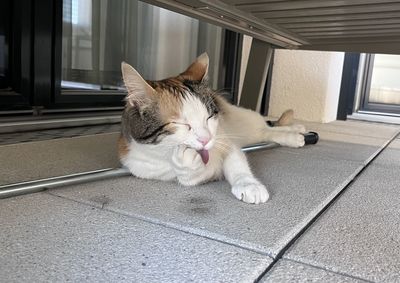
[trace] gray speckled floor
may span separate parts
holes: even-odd
[[[183,187],[174,182],[162,182],[125,177],[71,186],[35,194],[0,200],[0,281],[9,282],[82,282],[252,282],[256,281],[267,282],[400,282],[400,213],[399,198],[400,144],[398,139],[388,143],[399,131],[400,127],[351,121],[326,124],[306,123],[309,129],[319,132],[321,140],[317,145],[299,149],[277,148],[248,154],[249,161],[255,173],[269,188],[272,198],[265,204],[257,206],[244,204],[233,197],[226,182],[215,182],[195,187]],[[112,152],[116,134],[98,135],[54,141],[28,143],[23,147],[14,147],[16,160],[28,160],[32,150],[51,150],[62,143],[63,159],[68,166],[63,169],[60,163],[54,163],[53,174],[70,171],[74,164],[82,165],[116,163],[115,155],[100,154],[98,159],[84,158],[84,151],[76,150],[86,145],[88,151],[93,140],[92,152]],[[43,166],[38,166],[31,170],[29,166],[24,166],[25,174],[35,176]],[[0,146],[0,152],[7,153],[7,160],[12,160],[8,146]],[[4,176],[11,175],[9,167],[3,166],[0,172]]]

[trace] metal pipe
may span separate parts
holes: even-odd
[[[117,169],[107,168],[109,169],[104,169],[63,176],[26,182],[7,185],[0,187],[0,199],[5,198],[31,193],[39,192],[47,189],[70,185],[78,184],[110,178],[116,177],[120,177],[130,175],[130,172],[125,168],[115,168]]]
[[[276,143],[258,143],[260,144],[256,144],[248,146],[243,147],[242,150],[244,152],[250,152],[265,149],[270,149],[278,147],[280,147],[280,145]]]
[[[47,189],[70,185],[78,184],[111,178],[127,176],[132,175],[127,168],[107,168],[98,170],[62,176],[38,180],[18,183],[0,186],[0,199],[12,197],[25,194],[39,192]],[[270,149],[280,146],[275,143],[261,143],[241,148],[243,152],[250,152],[265,149]]]

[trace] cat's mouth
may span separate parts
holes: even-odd
[[[197,151],[201,157],[204,164],[207,164],[209,160],[209,151],[205,149],[200,149],[202,150],[197,150]]]

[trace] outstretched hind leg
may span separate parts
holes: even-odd
[[[301,125],[291,125],[293,126],[288,126],[266,127],[264,134],[264,139],[267,143],[268,141],[277,143],[283,146],[293,147],[297,148],[305,145],[304,135],[303,135],[306,131],[305,127]]]
[[[285,126],[281,126],[267,127],[267,131],[286,132],[290,132],[299,133],[303,134],[307,132],[305,126],[304,126],[300,124],[293,124],[295,125]]]

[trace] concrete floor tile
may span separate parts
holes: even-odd
[[[314,159],[333,159],[346,161],[350,161],[363,162],[376,152],[387,140],[381,140],[373,145],[358,144],[354,143],[332,141],[326,140],[320,140],[317,144],[305,146],[301,148],[296,148],[280,147],[278,150],[282,152],[289,152],[298,156],[303,155],[311,157]]]
[[[318,283],[322,282],[327,283],[339,283],[337,282],[349,283],[366,282],[363,280],[356,279],[349,277],[345,276],[335,273],[327,271],[307,265],[286,260],[279,260],[273,267],[260,281],[261,283],[274,282],[272,283],[289,282],[313,282]]]
[[[400,134],[396,139],[392,141],[388,147],[388,148],[395,149],[400,149]]]
[[[127,177],[85,184],[52,190],[53,194],[104,207],[111,210],[171,226],[184,231],[188,231],[266,253],[272,256],[277,254],[292,238],[349,180],[354,173],[360,169],[360,163],[330,159],[321,160],[310,155],[298,155],[271,150],[249,153],[250,163],[256,176],[268,187],[272,197],[267,203],[260,205],[249,205],[235,199],[231,193],[229,185],[224,181],[209,183],[201,186],[191,187],[184,187],[174,182],[164,182]]]
[[[324,130],[317,131],[318,135],[319,133],[320,140],[333,141],[331,142],[347,143],[356,145],[375,146],[380,147],[386,143],[393,135],[387,138],[377,137],[361,136],[345,134],[341,133],[331,132]]]
[[[376,282],[400,282],[400,228],[399,167],[382,167],[374,161],[339,199],[335,204],[324,213],[321,217],[295,244],[284,257],[325,268],[329,270],[341,272]]]
[[[116,151],[117,145],[118,133],[113,133],[109,134],[102,134],[94,136],[85,136],[73,138],[68,138],[18,144],[13,144],[0,146],[0,186],[7,184],[41,179],[100,169],[118,167],[120,166]]]
[[[375,163],[373,164],[378,165],[390,168],[398,168],[396,169],[400,171],[400,149],[388,148],[378,157],[380,158],[373,162]]]
[[[400,125],[391,125],[387,124],[358,121],[346,120],[348,121],[335,121],[328,123],[324,123],[306,122],[298,121],[306,126],[307,130],[314,131],[321,131],[342,134],[346,135],[370,137],[379,138],[389,138],[393,136],[396,132],[400,131]]]
[[[229,245],[116,214],[43,193],[39,193],[8,199],[0,200],[0,282],[181,282],[252,282],[265,270],[272,260],[266,256]]]
[[[378,165],[391,168],[396,168],[400,171],[400,140],[396,139],[395,138],[389,145],[379,157],[374,162],[375,165]]]

